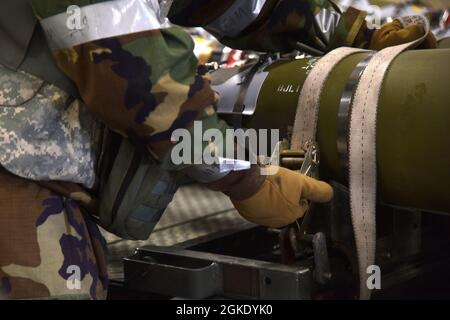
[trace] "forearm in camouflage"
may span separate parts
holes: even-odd
[[[0,299],[105,299],[108,285],[108,278],[106,265],[105,244],[100,231],[88,215],[84,214],[76,202],[62,195],[58,195],[32,181],[20,178],[0,167]],[[79,196],[84,192],[74,184],[62,183],[60,191],[64,194],[75,194]],[[78,274],[79,278],[73,277]]]
[[[110,128],[129,138],[138,147],[148,150],[157,158],[163,161],[163,165],[169,169],[181,169],[181,166],[172,166],[170,162],[170,151],[174,144],[171,140],[172,133],[177,129],[183,128],[190,129],[194,121],[202,121],[204,130],[211,128],[226,128],[225,124],[216,117],[213,105],[217,98],[210,86],[209,81],[198,69],[198,63],[193,51],[194,45],[190,36],[178,26],[162,29],[152,30],[93,41],[69,48],[54,51],[54,56],[58,65],[76,84],[82,98],[90,110]],[[45,18],[49,14],[55,14],[54,7],[48,5],[49,1],[35,1],[34,9],[38,17]],[[66,1],[63,7],[59,2],[56,6],[59,10],[70,4],[81,5],[87,1]]]
[[[339,46],[347,46],[360,45],[355,43],[355,39],[363,25],[365,13],[352,8],[347,12],[341,15],[330,1],[326,0],[276,0],[258,1],[264,4],[258,16],[237,35],[231,37],[217,31],[210,27],[215,20],[226,14],[232,14],[227,10],[239,0],[229,0],[218,3],[213,0],[194,1],[190,0],[177,0],[172,7],[169,17],[172,22],[185,26],[203,26],[217,36],[220,41],[229,46],[235,48],[268,52],[287,52],[298,48],[298,42],[320,50],[327,51]],[[333,30],[331,38],[324,41],[319,34],[315,22],[316,16],[324,10],[332,13],[336,17],[341,16],[339,22]],[[235,18],[238,22],[239,13],[235,13]]]

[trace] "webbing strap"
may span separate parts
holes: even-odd
[[[310,71],[304,83],[301,91],[299,97],[291,141],[291,150],[300,150],[305,148],[308,141],[315,141],[316,131],[318,119],[320,98],[323,90],[324,85],[331,72],[340,61],[353,54],[367,51],[362,49],[343,47],[333,50],[319,60]]]
[[[426,30],[425,35],[421,38],[409,43],[384,49],[373,55],[364,70],[356,89],[353,99],[349,132],[349,170],[351,209],[352,221],[355,237],[359,265],[360,283],[360,299],[369,299],[371,292],[367,285],[367,267],[374,264],[375,258],[376,230],[375,220],[376,188],[376,119],[380,90],[386,73],[393,60],[402,52],[421,43],[425,38],[429,31],[428,21],[423,16],[412,16],[399,19],[405,27],[411,24],[423,24]],[[298,150],[306,148],[309,142],[315,142],[320,100],[325,83],[332,71],[339,62],[352,54],[368,51],[360,49],[342,47],[332,51],[318,61],[307,77],[299,97],[291,142],[291,150]]]
[[[405,27],[411,24],[424,24],[426,31],[423,37],[414,41],[400,45],[386,48],[376,53],[370,61],[362,74],[354,96],[350,119],[349,138],[349,171],[350,205],[359,266],[360,282],[360,299],[370,299],[371,291],[367,283],[368,277],[367,268],[375,263],[376,235],[376,201],[377,179],[376,154],[376,129],[377,111],[381,89],[384,79],[389,67],[396,57],[404,51],[421,43],[425,38],[429,31],[428,23],[426,19],[420,16],[412,16],[399,19]]]

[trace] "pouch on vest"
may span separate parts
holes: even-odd
[[[157,162],[146,153],[141,153],[127,140],[114,133],[115,147],[108,146],[107,153],[113,157],[105,156],[112,159],[109,165],[105,163],[99,197],[99,211],[100,225],[108,231],[122,238],[134,240],[147,240],[154,228],[172,199],[179,186],[179,178],[177,174],[163,170]]]

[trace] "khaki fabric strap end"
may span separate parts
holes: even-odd
[[[354,46],[355,41],[358,34],[363,26],[364,22],[365,24],[365,19],[367,15],[366,13],[361,11],[357,16],[348,33],[345,41],[345,45],[350,47]]]

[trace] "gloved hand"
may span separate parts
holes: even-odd
[[[380,50],[386,47],[398,45],[413,41],[423,36],[425,32],[424,26],[417,24],[407,26],[409,27],[404,27],[400,21],[397,19],[389,23],[382,25],[381,28],[374,31],[370,41],[369,49],[376,50]],[[431,31],[427,36],[427,37],[421,45],[420,48],[436,48],[437,44],[436,40]]]
[[[276,174],[267,176],[265,180],[256,192],[249,197],[242,200],[235,200],[230,197],[235,207],[243,218],[257,224],[269,227],[281,227],[289,224],[293,222],[297,219],[303,217],[309,205],[308,200],[316,202],[327,202],[331,200],[333,196],[333,189],[327,183],[319,181],[296,172],[280,167]]]

